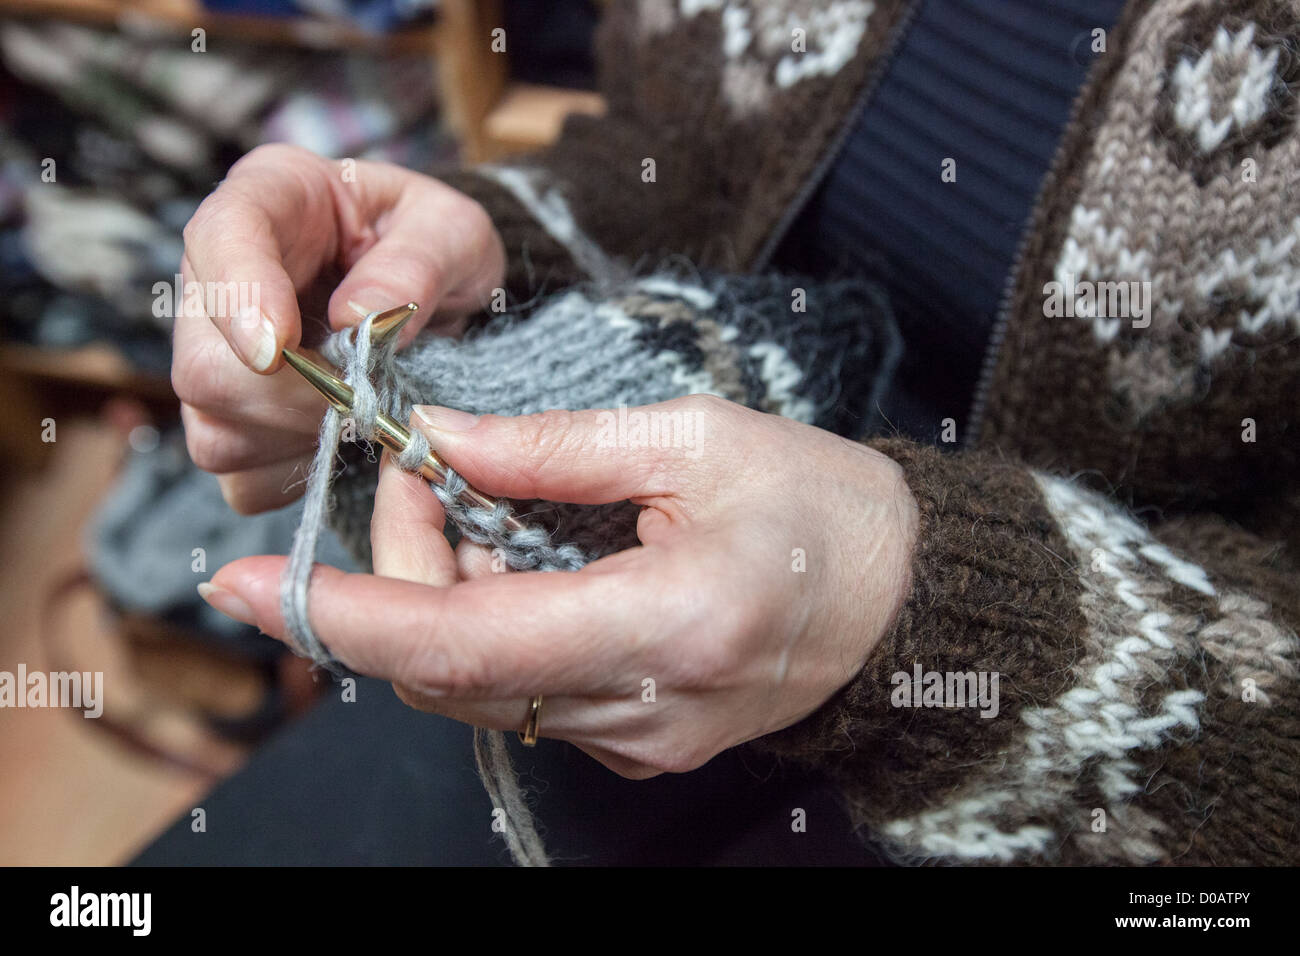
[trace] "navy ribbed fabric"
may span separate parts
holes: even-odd
[[[908,31],[823,180],[777,250],[774,265],[817,275],[867,274],[886,285],[905,343],[904,356],[881,405],[887,419],[906,436],[935,441],[945,418],[956,419],[960,441],[990,334],[1022,232],[1091,63],[1094,28],[1110,31],[1123,8],[1123,0],[922,0]],[[943,162],[956,160],[956,182],[942,182]]]

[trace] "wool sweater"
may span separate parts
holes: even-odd
[[[1300,703],[1297,682],[1300,519],[1296,395],[1300,366],[1300,132],[1296,129],[1300,0],[1135,0],[1106,38],[1025,232],[964,430],[952,446],[932,447],[897,437],[862,437],[900,463],[922,513],[910,595],[862,672],[805,721],[753,743],[833,778],[861,832],[898,861],[1228,864],[1300,861]],[[910,0],[644,0],[610,5],[597,42],[608,115],[570,118],[553,148],[510,164],[449,172],[443,177],[485,205],[508,247],[508,288],[519,299],[683,256],[712,270],[761,271],[822,176],[908,21]],[[1000,676],[997,717],[971,707],[900,706],[900,692],[927,674]],[[1064,310],[1050,292],[1140,282],[1151,307],[1127,313],[1074,295]]]
[[[780,269],[817,276],[861,276],[882,284],[904,340],[900,364],[884,393],[880,412],[906,436],[934,443],[948,430],[963,435],[980,365],[1025,224],[1096,54],[1093,30],[1110,31],[1122,12],[1125,0],[926,0],[916,10],[829,169],[774,252],[771,264]],[[935,176],[947,161],[951,175]]]

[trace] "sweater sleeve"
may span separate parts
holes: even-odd
[[[517,302],[577,280],[647,272],[670,262],[732,273],[746,271],[762,261],[787,214],[798,204],[840,135],[914,0],[879,0],[817,15],[815,69],[793,70],[784,43],[770,40],[785,31],[773,21],[763,30],[743,23],[770,20],[770,4],[736,0],[724,11],[716,4],[610,4],[602,12],[595,43],[599,89],[607,106],[605,116],[569,115],[556,142],[543,151],[440,176],[484,205],[500,229],[508,251],[510,292]]]
[[[1113,502],[1075,482],[979,452],[947,454],[895,438],[871,443],[901,464],[922,514],[911,592],[892,628],[862,672],[816,713],[756,745],[823,770],[839,785],[856,825],[899,862],[1293,864],[1300,858],[1300,715],[1296,676],[1300,577],[1280,550],[1210,514],[1147,526]]]
[[[588,278],[597,267],[597,252],[582,235],[569,214],[563,198],[552,180],[549,184],[539,175],[529,175],[519,170],[499,170],[493,166],[448,169],[434,172],[438,178],[477,201],[486,210],[502,239],[506,254],[506,292],[513,303],[528,302],[538,295],[557,290]],[[590,253],[585,260],[578,250],[590,247]]]
[[[514,305],[579,282],[622,277],[629,268],[651,267],[667,257],[685,255],[698,264],[704,261],[698,237],[719,234],[730,208],[717,189],[716,181],[698,172],[709,167],[718,146],[730,140],[720,132],[706,143],[698,126],[681,127],[665,119],[675,114],[676,91],[656,108],[646,108],[642,86],[664,70],[677,75],[712,63],[706,43],[668,45],[682,61],[674,67],[654,59],[634,6],[619,4],[602,13],[595,44],[599,89],[608,107],[604,116],[576,114],[567,117],[558,140],[545,149],[475,166],[434,169],[432,174],[479,202],[489,214],[502,237],[507,259],[506,290]],[[648,184],[643,177],[643,165],[649,157],[657,166]]]

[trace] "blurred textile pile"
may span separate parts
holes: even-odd
[[[439,0],[203,0],[203,5],[210,10],[231,13],[270,16],[291,16],[311,13],[326,18],[349,21],[366,30],[381,31],[401,27],[425,19],[437,9]]]
[[[433,65],[425,55],[385,56],[357,50],[318,51],[207,40],[205,52],[193,52],[188,37],[125,34],[58,22],[0,21],[0,316],[7,338],[48,346],[76,346],[107,338],[143,370],[166,372],[172,295],[158,296],[156,283],[175,284],[181,256],[181,230],[193,211],[240,155],[264,142],[291,142],[327,156],[386,159],[419,169],[455,158],[456,146],[438,122]],[[353,5],[314,0],[308,6],[408,8],[407,3]]]

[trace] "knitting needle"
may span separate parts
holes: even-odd
[[[335,375],[300,354],[284,348],[282,354],[287,363],[324,396],[334,409],[345,415],[353,410],[354,390]],[[414,302],[377,314],[372,325],[372,341],[381,344],[396,335],[418,308]],[[404,426],[382,411],[376,415],[376,438],[390,451],[400,456],[412,442],[411,432]],[[418,470],[423,477],[446,487],[447,465],[431,450],[425,455]],[[467,485],[459,497],[472,505],[490,510],[497,506],[496,500]],[[515,516],[507,515],[503,523],[511,531],[524,530],[527,526]],[[358,306],[349,303],[355,310]]]
[[[281,350],[285,360],[311,384],[342,414],[351,413],[355,393],[344,381],[302,356],[287,349]],[[415,302],[375,315],[371,325],[372,344],[383,344],[397,334],[418,308]],[[376,416],[376,437],[392,452],[402,454],[411,443],[411,434],[405,427],[381,411]],[[536,745],[538,722],[543,700],[542,694],[530,698],[529,716],[524,729],[518,736],[525,746],[532,747]],[[419,473],[426,478],[445,486],[447,467],[431,449],[420,464]],[[467,484],[459,497],[485,509],[495,509],[497,502]],[[503,523],[510,531],[524,530],[527,526],[515,516],[507,514]],[[349,306],[365,319],[372,315],[354,302],[349,302]]]
[[[404,305],[376,314],[371,327],[371,340],[374,345],[382,345],[397,335],[419,307],[416,303],[410,302]],[[349,299],[348,305],[364,319],[373,314]]]

